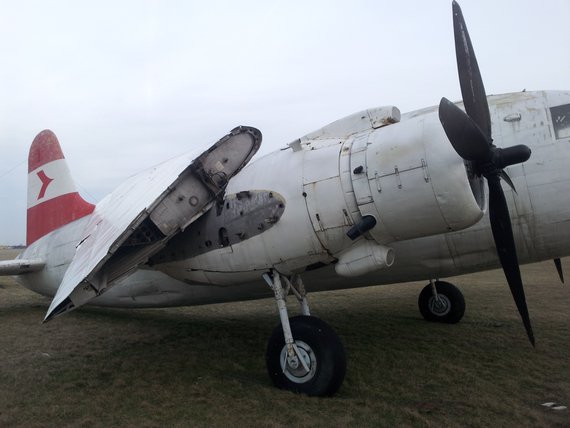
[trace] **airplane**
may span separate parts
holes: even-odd
[[[77,191],[58,140],[50,130],[41,131],[32,142],[28,162],[27,248],[14,260],[0,262],[0,275],[16,275],[19,282],[33,291],[53,298],[44,322],[87,304],[125,308],[171,307],[275,297],[280,320],[269,339],[265,356],[269,377],[276,387],[313,396],[331,396],[341,387],[346,371],[346,354],[341,340],[329,324],[311,315],[306,292],[424,280],[428,282],[417,298],[420,312],[427,321],[455,324],[464,316],[465,300],[459,288],[441,278],[502,267],[531,344],[535,342],[518,264],[554,259],[562,281],[561,257],[570,255],[570,198],[565,196],[570,184],[570,91],[539,91],[487,96],[460,5],[452,3],[456,55],[463,102],[454,103],[442,97],[440,105],[402,114],[395,105],[367,109],[331,123],[249,163],[263,141],[259,129],[240,125],[204,151],[192,151],[135,175],[95,205],[84,200]],[[290,318],[286,300],[290,293],[298,300],[301,315]]]

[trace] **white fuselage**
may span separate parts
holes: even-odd
[[[302,273],[308,291],[344,288],[445,277],[497,267],[498,262],[486,210],[486,194],[478,186],[477,180],[468,181],[463,161],[455,154],[440,125],[436,107],[402,115],[400,122],[367,129],[316,132],[252,163],[232,179],[226,190],[226,195],[237,195],[241,192],[264,192],[283,201],[284,209],[279,217],[252,224],[240,223],[239,242],[224,235],[236,232],[229,227],[214,231],[206,249],[192,233],[192,226],[172,240],[159,254],[151,258],[149,267],[139,270],[93,301],[99,305],[135,307],[188,305],[263,297],[272,293],[260,276],[272,268],[284,274]],[[570,103],[570,92],[527,92],[489,97],[494,143],[498,147],[524,144],[531,148],[532,156],[526,163],[508,167],[507,172],[516,187],[516,195],[507,185],[503,187],[509,207],[520,263],[526,263],[570,255],[570,148],[570,136],[554,127],[550,107]],[[20,279],[29,289],[50,296],[55,293],[72,258],[82,229],[87,221],[85,217],[45,236],[26,249],[23,258],[43,258],[47,263],[44,271],[23,275]],[[356,242],[365,240],[393,250],[394,263],[358,276],[339,276],[333,266]],[[378,221],[378,225],[353,242],[345,233],[366,215],[373,215]]]

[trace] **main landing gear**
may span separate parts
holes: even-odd
[[[264,274],[263,277],[275,294],[281,320],[281,324],[275,328],[268,342],[266,354],[266,362],[269,375],[275,386],[295,392],[315,396],[329,396],[335,393],[342,384],[346,370],[346,357],[344,348],[338,336],[330,326],[323,321],[310,315],[304,285],[299,275],[295,275],[290,279],[273,270],[271,274]],[[289,318],[285,300],[290,291],[295,295],[301,307],[302,315]]]
[[[463,317],[465,310],[465,301],[462,293],[457,287],[450,283],[442,281],[436,281],[430,280],[430,283],[421,292],[419,296],[418,303],[419,309],[425,320],[435,322],[449,323],[451,324],[459,322]]]

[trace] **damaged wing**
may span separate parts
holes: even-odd
[[[261,144],[261,133],[255,128],[242,126],[234,129],[199,156],[193,153],[180,156],[130,178],[98,204],[85,229],[74,256],[43,321],[85,304],[102,293],[118,280],[131,273],[141,264],[166,245],[169,240],[210,209],[216,199],[224,190],[230,178],[242,169],[253,156]]]

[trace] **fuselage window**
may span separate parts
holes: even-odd
[[[556,139],[561,139],[570,137],[570,104],[563,105],[550,108],[553,124]]]

